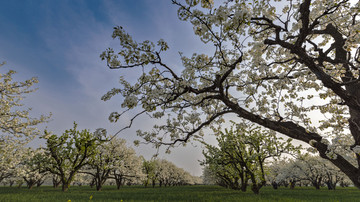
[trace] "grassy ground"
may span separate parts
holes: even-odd
[[[105,187],[102,191],[98,192],[91,188],[86,186],[80,187],[71,187],[69,191],[64,193],[59,189],[55,189],[51,187],[44,186],[30,190],[23,188],[0,187],[0,201],[26,201],[67,202],[71,199],[71,202],[84,201],[115,201],[119,202],[138,201],[220,201],[244,201],[248,202],[253,201],[275,202],[282,201],[296,202],[305,201],[343,202],[344,201],[349,201],[353,202],[360,201],[360,190],[353,188],[339,188],[335,191],[331,191],[326,189],[316,190],[310,187],[295,188],[295,190],[291,190],[287,188],[281,188],[275,191],[270,187],[265,187],[261,189],[259,195],[255,195],[250,191],[244,193],[240,191],[236,191],[216,186],[194,186],[174,187],[158,188],[130,187],[124,187],[117,191],[115,187]],[[90,195],[93,198],[90,200]]]

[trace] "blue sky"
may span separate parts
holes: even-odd
[[[85,0],[70,1],[62,0],[13,0],[2,2],[0,9],[0,61],[6,61],[7,65],[3,66],[0,70],[2,72],[12,69],[17,71],[16,80],[23,80],[34,76],[39,78],[38,91],[28,96],[24,101],[27,106],[33,108],[32,115],[53,113],[52,120],[39,128],[45,128],[57,134],[61,134],[65,129],[71,128],[74,121],[78,123],[80,128],[86,128],[93,131],[98,127],[106,128],[110,133],[114,133],[126,123],[128,117],[116,124],[109,123],[107,118],[111,111],[120,111],[121,96],[106,102],[100,100],[101,96],[114,87],[118,86],[118,77],[123,74],[118,70],[109,70],[106,65],[99,57],[100,53],[108,47],[116,47],[117,41],[112,40],[111,35],[114,26],[121,25],[139,41],[148,39],[154,41],[162,38],[169,43],[170,49],[166,59],[169,64],[181,69],[178,55],[178,51],[183,51],[188,56],[197,51],[204,51],[205,47],[193,34],[191,24],[177,20],[176,6],[172,5],[170,0],[119,0],[115,1]],[[168,159],[196,175],[201,175],[201,169],[197,162],[202,156],[200,147],[194,147],[190,145],[186,148],[175,148],[171,155],[161,154],[161,157]],[[136,138],[135,130],[150,128],[153,123],[147,120],[146,124],[135,124],[133,128],[124,132],[120,137],[128,140],[129,144]],[[140,155],[150,158],[155,150],[148,146],[135,148]],[[126,76],[131,79],[131,74]],[[38,141],[34,145],[42,143]]]

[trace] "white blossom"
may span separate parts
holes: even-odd
[[[100,139],[103,139],[101,138],[106,137],[107,133],[106,129],[102,128],[98,128],[94,133],[94,135]]]
[[[356,145],[353,149],[352,148],[353,152],[356,152],[354,153],[360,154],[360,146],[358,145]]]

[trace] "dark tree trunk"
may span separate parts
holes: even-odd
[[[273,188],[274,189],[278,189],[278,183],[277,183],[273,181],[271,184]]]
[[[247,181],[244,181],[244,183],[242,183],[240,189],[242,192],[246,192],[248,183]]]
[[[39,187],[46,181],[44,180],[46,179],[42,178],[38,180],[37,179],[36,186]]]
[[[320,188],[320,184],[317,183],[313,183],[313,185],[318,191]]]
[[[119,190],[121,187],[123,180],[124,179],[120,176],[118,176],[115,181],[116,181],[117,189]]]
[[[19,183],[17,187],[20,188],[21,188],[23,183]]]
[[[92,189],[96,183],[96,181],[95,176],[90,183],[89,185]]]
[[[66,182],[63,182],[62,187],[62,191],[64,192],[68,191],[70,183]]]
[[[336,184],[334,187],[333,183],[330,182],[332,181],[327,181],[326,184],[328,188],[328,190],[335,190]]]
[[[27,184],[28,189],[32,189],[33,187],[36,183],[36,181],[32,179],[26,179],[25,177],[23,178]]]
[[[290,182],[290,189],[294,189],[296,184],[296,182],[292,182],[294,181]]]
[[[146,189],[149,183],[149,179],[148,179],[144,181],[144,186]]]
[[[101,191],[103,185],[106,181],[106,178],[103,177],[99,175],[100,176],[98,176],[95,178],[96,188],[97,191]]]
[[[61,181],[56,179],[56,177],[53,177],[52,179],[53,187],[56,188],[60,185]]]
[[[102,187],[102,184],[100,183],[99,182],[96,186],[96,190],[99,191],[101,191]]]

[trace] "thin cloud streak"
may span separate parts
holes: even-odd
[[[4,55],[3,59],[10,64],[6,66],[11,69],[15,68],[19,72],[18,79],[23,80],[33,76],[38,76],[40,83],[36,86],[40,89],[24,100],[25,104],[33,108],[32,114],[36,117],[41,114],[53,113],[52,121],[40,127],[42,130],[46,128],[56,134],[61,134],[64,130],[72,127],[72,123],[76,121],[81,129],[89,129],[93,131],[98,127],[106,128],[111,135],[129,123],[132,113],[126,116],[117,123],[110,123],[107,118],[112,111],[121,111],[120,105],[122,100],[121,96],[115,96],[112,100],[105,102],[100,99],[103,94],[115,87],[119,87],[119,77],[124,71],[107,69],[105,62],[99,59],[100,53],[108,47],[117,47],[118,41],[111,39],[112,27],[119,25],[123,26],[137,41],[150,40],[155,41],[162,38],[169,42],[170,48],[165,59],[169,65],[174,66],[181,72],[181,63],[178,51],[182,51],[185,55],[190,56],[194,52],[203,51],[207,49],[193,34],[192,26],[187,23],[177,20],[176,9],[169,1],[160,1],[155,4],[151,1],[141,1],[134,5],[126,1],[102,1],[99,6],[106,10],[101,18],[97,17],[99,13],[89,6],[86,1],[75,2],[61,1],[42,1],[36,8],[41,19],[41,24],[37,26],[34,33],[40,41],[29,42],[29,44],[23,44],[12,41],[0,40],[0,44],[12,45],[17,46],[6,50],[0,48],[0,54]],[[184,168],[194,175],[202,175],[198,160],[202,158],[202,148],[189,145],[185,148],[179,147],[172,150],[171,154],[167,155],[161,150],[160,157],[165,158]],[[136,121],[132,128],[124,131],[119,137],[126,139],[130,145],[134,139],[138,139],[135,134],[137,129],[150,130],[154,123],[145,116]],[[156,150],[149,145],[142,145],[135,148],[138,154],[150,159]],[[127,79],[135,79],[136,74],[126,70]],[[39,139],[34,145],[43,144]],[[15,55],[16,51],[21,54]],[[41,47],[36,46],[41,43]]]

